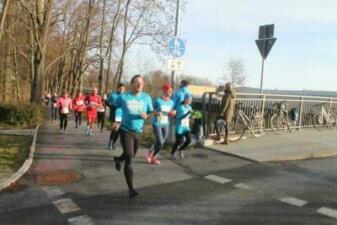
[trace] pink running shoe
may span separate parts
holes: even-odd
[[[153,164],[160,165],[160,161],[155,157],[152,157],[151,164]]]
[[[153,151],[149,150],[145,155],[145,157],[149,164],[150,162],[151,164],[153,153]]]

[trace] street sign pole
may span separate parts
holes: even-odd
[[[261,74],[260,89],[260,93],[262,97],[263,87],[264,65],[265,60],[270,52],[270,51],[272,47],[276,41],[276,38],[274,38],[274,24],[270,24],[268,25],[264,25],[259,27],[259,39],[258,39],[255,41],[262,57],[262,65]]]
[[[174,36],[176,37],[178,36],[179,22],[179,14],[180,4],[180,0],[177,0],[176,5],[176,12],[175,25],[175,29]],[[172,118],[169,127],[169,135],[168,139],[169,143],[173,144],[175,141],[175,136],[174,121]],[[171,81],[172,91],[176,90],[175,89],[175,70],[172,70],[171,77]],[[173,59],[175,58],[174,56]]]
[[[262,65],[261,74],[260,89],[260,94],[262,94],[263,86],[263,81],[264,67],[264,61],[265,61],[262,57]]]
[[[174,36],[176,37],[178,36],[179,22],[179,14],[180,4],[180,0],[177,0],[176,6],[176,10],[175,27],[175,31]],[[173,91],[174,91],[175,87],[175,70],[172,70],[171,77],[171,83]]]

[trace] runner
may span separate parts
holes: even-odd
[[[90,135],[91,136],[93,135],[92,128],[93,124],[96,120],[97,116],[97,109],[99,105],[102,105],[102,103],[101,99],[99,95],[97,95],[97,88],[94,88],[94,89],[91,95],[87,96],[85,100],[85,103],[87,107],[87,124],[86,135]]]
[[[175,131],[176,133],[176,141],[170,154],[171,154],[171,159],[176,160],[176,153],[175,155],[177,148],[179,151],[179,155],[181,159],[184,159],[183,149],[184,151],[190,143],[191,141],[190,122],[190,118],[192,111],[191,103],[192,101],[192,97],[190,94],[186,94],[183,103],[177,108],[176,123],[176,127]],[[178,149],[178,146],[183,143],[183,145]],[[184,143],[184,139],[185,137],[185,141]]]
[[[175,92],[172,99],[173,99],[174,105],[174,109],[177,110],[177,107],[181,105],[184,101],[185,95],[187,94],[191,95],[187,87],[189,86],[189,81],[187,80],[182,80],[180,84],[180,88]]]
[[[115,122],[121,122],[122,116],[122,112],[121,108],[116,108],[115,106],[115,102],[118,97],[122,94],[123,94],[125,90],[125,86],[123,83],[119,83],[117,86],[117,91],[110,94],[107,100],[106,99],[106,104],[110,109],[109,121],[110,121],[112,125]],[[111,150],[116,148],[115,145],[116,142],[118,138],[119,134],[118,129],[117,131],[113,130],[111,130],[111,132],[108,144],[108,149],[110,149]]]
[[[75,119],[76,128],[81,125],[82,117],[82,113],[86,108],[85,104],[84,103],[85,98],[82,94],[80,90],[77,90],[76,96],[77,97],[73,98],[72,103],[74,111]]]
[[[63,95],[59,98],[58,99],[56,104],[58,109],[59,109],[60,125],[60,129],[61,133],[67,133],[66,131],[68,120],[70,110],[72,107],[72,102],[71,98],[68,97],[67,91],[63,91],[62,94]]]
[[[154,116],[152,120],[153,130],[156,140],[154,144],[152,149],[151,149],[146,153],[145,157],[148,162],[152,164],[160,164],[160,161],[155,157],[164,146],[165,143],[168,136],[169,126],[169,117],[174,117],[176,112],[173,109],[173,102],[170,98],[172,94],[172,89],[171,85],[167,83],[162,88],[163,93],[162,97],[156,99],[154,103]]]
[[[105,120],[106,105],[105,104],[107,97],[105,93],[102,97],[102,104],[98,106],[97,111],[98,111],[97,114],[98,120],[97,124],[100,129],[101,134],[103,131]]]
[[[150,96],[142,91],[144,86],[143,78],[139,75],[135,75],[131,80],[132,91],[127,92],[116,99],[115,105],[118,109],[120,107],[123,111],[121,123],[115,122],[112,127],[116,131],[120,126],[120,131],[121,143],[123,150],[123,154],[119,157],[114,157],[115,165],[116,169],[120,171],[122,162],[125,161],[124,169],[124,173],[129,190],[129,197],[132,198],[138,195],[133,186],[133,174],[132,161],[136,154],[140,143],[140,134],[143,130],[144,121],[150,116],[148,114],[152,112],[153,110],[152,102]]]
[[[56,104],[58,99],[58,96],[56,92],[55,91],[51,97],[51,110],[52,124],[54,124],[57,119],[57,115],[58,109]]]

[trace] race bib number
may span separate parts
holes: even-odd
[[[96,107],[97,105],[97,103],[95,102],[90,102],[89,106],[92,107]]]
[[[101,108],[98,108],[98,112],[105,112],[105,110],[102,106]]]
[[[121,122],[122,121],[122,117],[115,117],[115,121],[117,122]]]
[[[168,116],[164,115],[160,116],[159,117],[159,124],[164,125],[168,124],[169,123]]]
[[[82,106],[84,103],[84,101],[82,100],[79,101],[75,104],[78,106]]]
[[[65,107],[66,108],[62,108],[61,113],[64,114],[68,114],[69,112],[69,108]]]
[[[170,106],[162,105],[161,107],[161,111],[167,113],[171,111],[171,107]]]
[[[140,113],[144,111],[144,102],[142,101],[133,100],[129,100],[128,102],[127,100],[127,107],[130,113],[131,114],[135,115],[139,115]]]
[[[55,102],[53,105],[54,108],[57,108],[57,104]]]
[[[181,121],[182,127],[189,127],[189,118],[186,118]]]

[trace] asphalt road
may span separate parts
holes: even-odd
[[[0,193],[0,224],[5,225],[86,224],[150,225],[194,224],[265,225],[273,224],[282,225],[330,225],[337,224],[337,158],[333,158],[283,163],[263,164],[242,160],[216,151],[201,149],[191,149],[186,152],[186,159],[173,162],[167,158],[166,151],[161,154],[161,166],[146,165],[143,158],[145,148],[140,151],[135,160],[135,185],[140,194],[136,199],[128,199],[123,174],[114,169],[112,155],[120,154],[120,149],[113,152],[105,150],[105,141],[108,134],[96,134],[91,139],[82,135],[82,131],[71,129],[69,134],[56,134],[57,130],[54,126],[42,130],[38,138],[37,155],[32,170],[21,181],[17,188],[11,191]],[[75,182],[61,185],[43,185],[36,181],[38,176],[54,170],[73,171],[81,173],[81,179]]]

